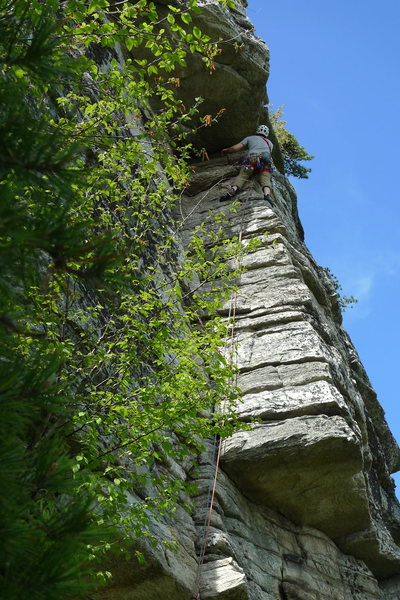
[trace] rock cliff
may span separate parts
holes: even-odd
[[[339,303],[335,287],[325,270],[317,265],[304,244],[294,188],[277,169],[274,174],[273,211],[264,204],[261,190],[251,182],[230,204],[218,202],[227,182],[239,169],[237,157],[221,158],[211,154],[249,134],[258,122],[264,122],[265,86],[268,75],[268,48],[255,37],[241,1],[231,10],[222,7],[214,0],[202,0],[198,24],[214,39],[227,39],[212,76],[199,70],[195,58],[181,74],[182,82],[179,92],[184,100],[196,94],[205,98],[204,112],[213,114],[223,105],[227,111],[213,127],[200,129],[195,142],[209,151],[210,160],[193,164],[194,172],[189,192],[182,198],[177,219],[183,220],[182,241],[184,245],[197,223],[206,223],[209,229],[220,227],[218,216],[225,213],[224,237],[238,236],[244,246],[257,238],[259,245],[244,255],[237,295],[223,307],[227,317],[234,301],[235,311],[234,336],[242,401],[237,410],[244,421],[256,420],[248,431],[242,431],[224,441],[210,525],[206,525],[215,466],[215,443],[211,440],[198,462],[196,508],[192,513],[179,509],[174,516],[154,525],[154,535],[177,543],[175,549],[147,549],[147,563],[141,568],[113,565],[114,582],[97,597],[129,600],[188,599],[199,591],[201,599],[248,600],[392,600],[400,598],[400,508],[390,474],[400,469],[400,451],[386,424],[383,411],[348,335],[342,328]],[[189,466],[172,465],[184,478],[191,477]],[[198,563],[204,545],[204,558]]]
[[[212,224],[215,213],[226,210],[230,221],[226,233],[241,234],[243,243],[257,237],[261,243],[258,249],[245,256],[246,271],[240,278],[236,306],[235,332],[239,373],[238,383],[244,393],[238,411],[244,420],[257,419],[251,430],[238,433],[223,443],[222,473],[219,479],[217,512],[207,550],[215,560],[207,564],[207,584],[212,587],[212,575],[243,572],[240,586],[236,575],[234,587],[242,587],[244,598],[357,599],[386,598],[388,593],[380,590],[377,581],[389,580],[399,574],[399,506],[394,494],[390,473],[399,469],[399,450],[385,423],[383,412],[350,340],[342,328],[337,294],[324,269],[318,267],[302,241],[298,226],[293,218],[295,196],[291,185],[277,172],[274,179],[274,210],[265,207],[261,191],[251,184],[237,197],[241,205],[234,212],[217,201],[221,193],[215,184],[232,174],[232,167],[218,159],[198,166],[193,188],[198,193],[184,200],[190,224],[205,218]],[[212,467],[210,463],[203,470],[206,479]]]

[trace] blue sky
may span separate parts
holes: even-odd
[[[387,420],[396,438],[400,441],[400,424],[398,403],[400,366],[399,359],[400,329],[399,307],[400,291],[400,215],[398,183],[400,156],[400,4],[399,0],[382,0],[378,3],[367,0],[306,1],[290,0],[248,0],[247,14],[256,27],[256,34],[265,40],[270,50],[271,73],[267,87],[273,110],[283,103],[288,128],[315,159],[308,164],[312,169],[309,179],[292,181],[297,191],[300,217],[305,229],[305,241],[318,263],[330,269],[341,283],[344,295],[357,297],[359,303],[344,313],[344,324],[358,352],[385,411]],[[400,489],[400,475],[396,475],[397,493]]]

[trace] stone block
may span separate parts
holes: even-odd
[[[238,485],[247,498],[257,503],[273,508],[298,523],[317,527],[333,538],[364,527],[369,521],[369,516],[364,477],[362,473],[362,458],[360,447],[359,432],[353,431],[342,417],[322,415],[292,418],[288,420],[255,425],[251,431],[236,433],[223,444],[223,468]]]
[[[243,571],[231,557],[204,564],[202,568],[201,598],[205,600],[248,600],[248,595],[246,583],[246,577]]]

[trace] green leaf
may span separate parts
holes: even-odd
[[[196,26],[194,26],[193,29],[193,34],[197,39],[201,39],[202,33],[200,29]]]
[[[188,13],[183,13],[180,15],[182,20],[185,24],[190,24],[192,20],[191,15]]]
[[[25,77],[26,75],[26,71],[22,68],[20,67],[16,67],[14,70],[14,72],[17,78],[21,79]]]

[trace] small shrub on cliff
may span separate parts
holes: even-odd
[[[325,271],[333,285],[337,297],[338,305],[343,313],[347,308],[352,308],[358,303],[358,299],[353,296],[354,295],[349,296],[345,296],[342,292],[343,288],[338,279],[332,272],[328,267],[323,267],[324,272]]]
[[[296,138],[286,127],[286,121],[282,120],[283,110],[282,104],[273,112],[269,116],[272,124],[282,152],[284,165],[284,171],[286,175],[301,178],[308,178],[311,169],[299,163],[311,160],[315,157],[311,155],[300,144]]]

